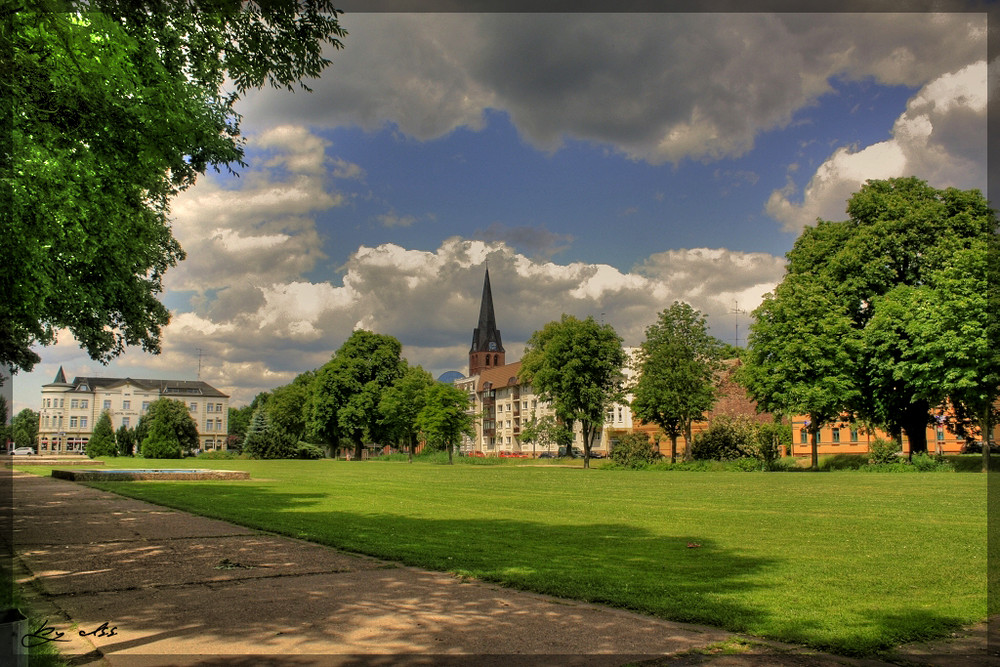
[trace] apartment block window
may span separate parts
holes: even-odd
[[[211,403],[207,403],[206,406],[206,411],[210,413],[214,411],[214,405]]]
[[[940,425],[935,426],[936,434],[936,441],[945,441],[945,433],[944,426]]]
[[[808,433],[805,427],[800,430],[800,444],[808,444],[809,442]]]
[[[143,412],[147,411],[150,405],[150,401],[143,401],[142,404],[142,410]]]
[[[840,429],[838,428],[833,428],[832,431],[832,442],[836,444],[840,442]]]
[[[59,407],[62,408],[64,407],[64,399],[59,399]]]
[[[859,439],[858,434],[858,429],[856,428],[851,428],[850,431],[850,436],[851,442],[858,442]]]
[[[212,431],[213,429],[213,424],[212,420],[206,420],[205,425],[205,430],[208,431]]]
[[[122,407],[123,410],[131,410],[130,406],[131,402],[130,400],[123,400]]]
[[[78,424],[78,419],[76,416],[72,416],[71,418],[70,416],[70,428],[77,428]]]
[[[77,399],[71,399],[71,409],[75,409],[79,408],[79,400]]]
[[[222,432],[221,431],[223,430],[223,426],[222,419],[217,418],[215,421],[216,427],[216,431]]]
[[[80,428],[87,428],[88,424],[88,418],[84,416],[80,418]]]
[[[103,401],[103,409],[106,410],[110,410],[111,408],[111,400],[107,399]]]
[[[223,404],[221,403],[217,403],[216,406],[216,412],[222,412],[223,410]]]
[[[189,410],[193,412],[197,411],[199,405],[195,402],[191,402],[189,406]]]
[[[88,409],[89,405],[89,401],[85,399],[81,399],[81,406],[79,406],[83,409]]]

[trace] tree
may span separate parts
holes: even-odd
[[[468,412],[469,406],[467,394],[453,385],[442,383],[435,383],[425,391],[424,405],[417,415],[416,424],[425,439],[428,447],[433,450],[448,450],[449,465],[453,463],[453,450],[461,444],[461,437],[464,433],[473,436],[472,417]]]
[[[390,336],[357,329],[337,351],[331,360],[317,371],[311,390],[308,405],[309,431],[336,449],[343,439],[354,445],[356,461],[361,459],[365,443],[377,442],[388,434],[378,409],[383,392],[402,376],[404,367],[401,357],[402,344]]]
[[[839,416],[859,396],[854,379],[860,344],[858,335],[840,304],[832,300],[825,286],[805,275],[796,274],[785,278],[754,312],[743,365],[737,370],[737,377],[761,410],[786,414],[807,414],[812,447],[811,462],[813,469],[818,468],[818,432],[824,423]]]
[[[36,445],[39,429],[39,414],[29,408],[25,408],[19,412],[13,418],[11,424],[11,436],[14,443],[15,447],[31,447],[37,449]]]
[[[115,439],[117,444],[118,456],[133,456],[135,449],[136,439],[134,430],[122,424],[115,433]]]
[[[524,423],[521,433],[521,441],[530,443],[532,447],[532,454],[538,453],[535,447],[539,446],[548,451],[553,444],[566,446],[572,443],[572,433],[568,433],[564,425],[559,423],[551,414],[540,417],[533,416]]]
[[[311,386],[315,376],[315,371],[307,371],[297,376],[290,384],[275,388],[266,399],[264,403],[271,424],[289,434],[293,440],[297,442],[303,438],[306,430],[306,406]]]
[[[141,418],[136,427],[136,436],[141,445],[142,455],[147,458],[179,458],[198,448],[199,442],[197,427],[184,402],[167,398],[160,398],[150,403],[145,414]]]
[[[711,409],[717,397],[716,375],[722,368],[721,359],[724,344],[709,334],[705,316],[686,303],[676,302],[660,313],[657,322],[646,329],[646,339],[641,345],[635,363],[637,379],[632,389],[633,399],[631,403],[633,415],[645,422],[657,424],[671,440],[670,463],[676,462],[677,438],[683,433],[688,435],[691,422],[705,419],[703,414]]]
[[[294,458],[296,449],[296,441],[289,433],[279,426],[272,423],[265,407],[261,406],[254,413],[243,444],[243,452],[253,458],[264,459]]]
[[[401,377],[383,391],[379,404],[379,411],[381,415],[381,423],[388,434],[401,444],[406,444],[409,462],[411,463],[419,432],[417,418],[426,401],[426,393],[435,383],[434,377],[420,366],[406,368]]]
[[[788,276],[806,275],[819,282],[849,319],[856,336],[851,336],[852,345],[860,340],[854,379],[859,393],[845,409],[857,419],[884,427],[899,440],[904,432],[909,437],[911,454],[927,451],[926,431],[932,407],[944,400],[951,389],[944,381],[920,380],[913,372],[914,358],[927,356],[913,344],[922,336],[911,327],[919,323],[911,317],[907,326],[891,317],[888,312],[903,313],[917,300],[929,305],[928,314],[942,305],[928,302],[936,275],[948,270],[967,251],[986,259],[985,242],[992,238],[997,228],[997,217],[979,190],[936,189],[913,177],[867,182],[847,203],[848,220],[841,222],[819,222],[815,227],[807,228],[788,255]],[[964,326],[973,325],[978,311],[966,309],[956,314]],[[975,363],[990,363],[986,356]]]
[[[249,426],[254,410],[253,405],[246,405],[238,408],[229,407],[228,412],[228,426],[227,449],[238,451],[242,451],[242,444]]]
[[[591,441],[603,424],[607,408],[623,396],[622,388],[624,377],[622,371],[627,360],[622,344],[622,340],[610,325],[598,324],[592,316],[583,320],[564,314],[560,320],[549,323],[533,334],[527,343],[519,376],[522,382],[531,384],[541,398],[551,403],[558,418],[564,421],[569,428],[576,421],[581,422],[584,448],[584,467],[589,468]]]
[[[115,433],[112,424],[110,415],[107,411],[103,411],[96,424],[93,432],[86,446],[86,454],[91,458],[96,458],[100,456],[117,456],[118,450],[115,440]]]
[[[623,467],[637,469],[641,469],[652,463],[656,462],[661,456],[650,440],[647,434],[638,432],[624,434],[620,437],[609,455],[612,461]]]
[[[324,45],[342,47],[338,13],[328,0],[121,2],[117,0],[13,0],[0,9],[3,50],[0,107],[3,165],[0,209],[3,213],[0,273],[0,359],[14,370],[30,370],[39,359],[31,345],[53,343],[57,329],[68,328],[92,358],[106,363],[132,344],[159,353],[161,327],[169,321],[169,312],[158,300],[164,272],[185,257],[169,228],[169,203],[210,167],[217,169],[242,163],[243,147],[235,104],[247,90],[268,85],[293,89],[293,83],[318,75],[330,62],[321,56]]]

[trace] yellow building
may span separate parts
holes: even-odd
[[[158,380],[123,378],[78,377],[68,383],[61,367],[54,381],[43,386],[39,422],[38,453],[83,452],[97,422],[103,412],[108,411],[115,430],[123,425],[133,429],[150,404],[160,398],[170,398],[185,403],[198,429],[200,446],[202,450],[225,449],[228,430],[229,396],[201,381]]]

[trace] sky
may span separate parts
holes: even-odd
[[[67,331],[45,348],[34,371],[14,376],[14,410],[38,409],[41,389],[63,367],[68,376],[201,379],[229,394],[234,407],[325,363],[355,328],[362,328],[398,337],[407,360],[432,372],[465,371],[487,263],[507,361],[518,360],[531,333],[565,313],[610,323],[629,345],[638,345],[658,313],[679,299],[704,312],[715,337],[744,345],[751,312],[782,278],[786,253],[806,225],[845,218],[846,201],[867,179],[917,175],[935,187],[986,188],[987,21],[984,13],[923,14],[419,14],[347,12],[340,20],[348,34],[320,79],[308,81],[313,92],[254,91],[239,102],[248,164],[237,177],[210,172],[172,202],[173,231],[188,258],[166,273],[163,301],[173,313],[158,357],[133,349],[106,367],[89,359]]]

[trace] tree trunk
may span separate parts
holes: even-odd
[[[685,440],[684,461],[692,461],[692,426],[690,421],[688,421],[684,424],[685,434]]]
[[[590,444],[591,428],[589,422],[581,421],[584,455],[584,468],[589,470],[590,450]]]
[[[671,441],[670,464],[676,464],[677,440],[677,435],[675,431],[671,433],[670,437]]]
[[[412,463],[413,459],[414,451],[416,443],[416,438],[413,436],[411,436],[408,449],[408,463]]]
[[[928,454],[926,431],[928,423],[929,403],[923,399],[912,403],[905,409],[901,423],[902,427],[908,438],[909,444],[909,459],[915,454]]]
[[[814,418],[810,416],[811,450],[811,469],[818,470],[818,434],[820,426],[819,422]]]
[[[355,459],[361,462],[363,453],[363,445],[359,440],[355,444]]]
[[[990,441],[992,433],[992,406],[987,405],[983,415],[980,420],[982,435],[982,472],[986,473],[989,469],[990,447]]]

